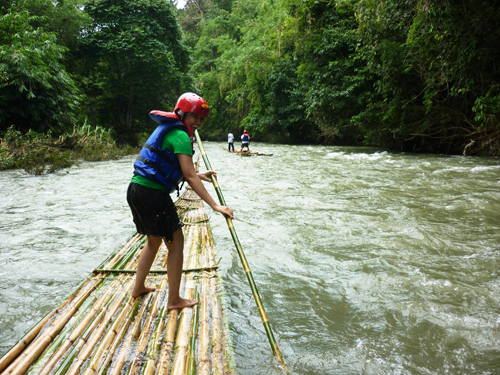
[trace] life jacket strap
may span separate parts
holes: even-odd
[[[148,144],[144,144],[144,146],[143,146],[163,159],[163,160],[171,165],[174,165],[174,162],[165,156],[161,151],[154,147]]]
[[[137,159],[138,160],[154,169],[157,172],[164,178],[166,177],[166,173],[159,168],[159,167],[154,164],[148,159],[146,159],[140,156],[138,156]]]
[[[159,168],[159,167],[154,164],[148,159],[143,158],[139,156],[138,155],[137,160],[138,160],[149,166],[155,170],[164,178],[166,178],[166,173]],[[167,178],[167,180],[172,186],[176,186],[178,191],[179,189],[177,182],[170,178]],[[143,170],[144,171],[142,172],[152,177],[150,179],[156,180],[153,175],[148,173],[147,171]]]

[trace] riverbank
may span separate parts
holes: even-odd
[[[85,124],[80,127],[75,127],[72,132],[55,138],[50,134],[38,133],[33,131],[23,134],[11,126],[0,140],[0,170],[21,169],[29,174],[38,175],[50,173],[79,164],[80,160],[92,161],[117,160],[124,156],[137,153],[138,149],[127,145],[123,146],[117,145],[113,139],[110,131],[100,127],[95,127]]]

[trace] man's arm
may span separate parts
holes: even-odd
[[[178,158],[181,168],[183,174],[186,181],[197,194],[215,211],[228,216],[232,219],[234,219],[233,212],[229,207],[218,205],[214,200],[208,192],[199,177],[196,173],[193,163],[191,155],[181,154],[175,154]]]

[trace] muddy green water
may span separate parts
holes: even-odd
[[[452,157],[390,153],[364,148],[252,144],[254,150],[275,155],[271,157],[239,157],[223,151],[220,143],[206,143],[205,147],[213,168],[219,172],[219,181],[227,203],[236,211],[235,227],[251,268],[284,359],[293,374],[500,374],[500,158]],[[4,354],[32,326],[59,304],[111,252],[122,245],[135,230],[124,195],[131,176],[133,156],[118,161],[89,163],[48,176],[34,177],[16,171],[0,172],[0,355]],[[227,294],[227,314],[230,322],[238,374],[281,374],[272,355],[260,318],[225,222],[222,217],[208,209]]]

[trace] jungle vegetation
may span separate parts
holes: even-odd
[[[500,1],[489,0],[188,0],[185,9],[177,9],[173,0],[0,0],[0,137],[9,132],[48,134],[59,141],[83,125],[106,130],[117,144],[138,145],[155,126],[147,114],[153,109],[172,110],[178,95],[190,90],[202,95],[211,106],[211,115],[202,129],[202,137],[225,142],[227,131],[239,134],[246,128],[256,141],[297,144],[364,145],[399,151],[477,155],[500,155],[500,26]]]

